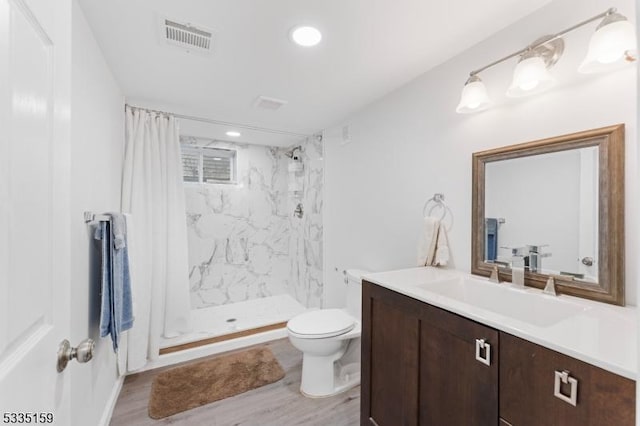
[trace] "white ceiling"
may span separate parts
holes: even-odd
[[[296,0],[80,0],[81,5],[111,68],[130,103],[179,113],[300,133],[311,134],[331,125],[438,64],[452,57],[545,4],[550,0]],[[160,43],[158,33],[158,15],[211,28],[215,31],[214,53],[209,56],[187,53]],[[288,30],[300,24],[314,25],[323,32],[321,45],[304,49],[288,41]],[[246,132],[240,139],[245,142],[286,145],[298,139],[257,132]],[[183,131],[222,139],[227,127],[183,122]],[[260,95],[284,99],[289,103],[277,112],[252,108],[253,100]]]

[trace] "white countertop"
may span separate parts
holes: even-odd
[[[536,297],[536,304],[553,304],[559,301],[579,308],[579,313],[556,321],[541,321],[537,324],[515,318],[518,315],[508,316],[476,305],[473,301],[461,301],[438,292],[419,287],[425,283],[462,278],[474,281],[485,281],[479,285],[511,286],[507,284],[489,283],[487,278],[475,276],[458,271],[428,267],[420,267],[365,275],[363,279],[419,300],[551,349],[636,381],[638,367],[637,348],[638,324],[636,307],[620,307],[565,295],[555,297],[543,295],[541,290],[526,288],[527,297]],[[544,316],[544,309],[540,309],[540,317]],[[523,290],[508,289],[509,293]]]

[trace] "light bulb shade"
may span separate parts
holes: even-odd
[[[545,61],[539,56],[531,56],[529,57],[523,57],[518,63],[515,69],[512,83],[507,92],[507,96],[512,97],[520,97],[525,96],[543,91],[547,89],[555,83],[555,80],[548,70]]]
[[[621,15],[615,13],[606,17],[591,37],[587,54],[578,70],[582,73],[592,73],[599,72],[618,67],[626,63],[627,55],[636,53],[637,45],[635,30],[632,24],[625,18]]]
[[[491,102],[484,84],[480,78],[472,75],[466,83],[462,91],[461,98],[456,110],[457,113],[471,113],[481,111],[489,107]]]

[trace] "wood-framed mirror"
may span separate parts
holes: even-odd
[[[525,285],[542,289],[550,275],[555,278],[557,292],[618,305],[624,305],[624,124],[611,126],[479,152],[473,154],[472,217],[472,274],[488,276],[497,265],[501,280],[511,281],[510,259],[515,248],[520,248],[525,258]]]

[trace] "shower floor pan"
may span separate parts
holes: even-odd
[[[193,332],[173,338],[162,338],[160,351],[161,355],[203,345],[285,327],[288,320],[306,310],[306,308],[289,295],[278,295],[236,303],[192,310],[192,316]]]

